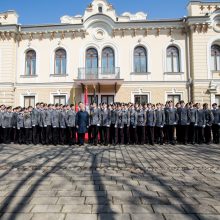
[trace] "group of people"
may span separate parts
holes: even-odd
[[[83,145],[85,140],[85,134],[88,133],[88,142],[92,145],[129,145],[139,144],[142,145],[147,144],[154,145],[155,143],[160,145],[167,144],[196,144],[209,143],[219,144],[220,134],[220,107],[215,102],[210,109],[208,104],[192,103],[186,103],[182,100],[174,106],[173,101],[169,101],[165,104],[157,103],[156,105],[149,103],[148,104],[118,103],[108,105],[104,103],[98,105],[94,103],[87,107],[82,103],[78,103],[78,112],[73,104],[69,105],[55,104],[37,103],[35,109],[31,106],[25,108],[19,107],[13,108],[10,106],[0,105],[0,143],[8,144],[12,142],[22,144],[41,144],[52,145],[65,144],[72,145],[76,144]]]

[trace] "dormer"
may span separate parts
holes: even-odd
[[[18,17],[19,17],[17,13],[15,11],[11,10],[12,11],[8,11],[0,13],[0,25],[5,25],[18,24]]]

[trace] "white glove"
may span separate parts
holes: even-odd
[[[47,125],[44,125],[44,127],[47,127]]]
[[[12,127],[15,128],[15,126]]]
[[[32,127],[35,127],[35,125],[32,125]]]
[[[163,126],[160,127],[163,128]]]
[[[196,126],[197,126],[197,124],[193,125]]]
[[[220,126],[220,123],[217,124]]]
[[[53,126],[53,128],[56,128],[56,126]]]
[[[175,123],[174,121],[174,125],[177,125],[176,121]]]
[[[115,128],[117,128],[117,125],[115,125]]]
[[[107,127],[110,127],[110,125],[107,125]]]
[[[136,126],[133,126],[133,128],[136,128]]]
[[[203,129],[204,128],[207,126],[203,125]]]
[[[98,128],[100,125],[101,124],[97,124]]]
[[[19,126],[17,129],[20,130]]]

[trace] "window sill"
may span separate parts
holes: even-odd
[[[211,72],[214,74],[220,74],[220,70],[212,70]]]
[[[164,72],[165,75],[183,75],[185,73],[183,72]]]
[[[150,75],[152,73],[150,72],[131,72],[131,75]]]
[[[69,75],[67,74],[50,74],[50,77],[67,77]]]
[[[38,75],[20,75],[20,78],[34,78],[38,77]]]

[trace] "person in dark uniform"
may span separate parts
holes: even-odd
[[[40,103],[37,103],[36,106],[37,107],[33,109],[31,115],[32,130],[33,136],[33,144],[35,145],[39,144],[39,126],[40,116],[39,111],[40,107]]]
[[[204,130],[205,142],[205,143],[209,145],[211,142],[211,131],[212,125],[214,118],[212,112],[208,107],[208,105],[209,104],[205,103],[204,102],[203,107],[205,115],[206,125]]]
[[[80,146],[84,145],[85,138],[85,134],[88,130],[89,124],[89,115],[87,111],[85,109],[85,105],[82,103],[80,103],[79,106],[79,110],[76,115],[76,126],[78,134],[78,141]]]
[[[12,123],[12,118],[13,114],[12,111],[12,107],[10,106],[6,108],[6,112],[3,113],[2,123],[3,131],[3,141],[5,144],[9,144],[11,143],[11,139]]]
[[[46,145],[52,144],[52,119],[53,105],[49,104],[47,107],[46,105],[44,110],[45,112],[45,118],[44,127],[46,128],[45,135],[45,141]]]
[[[60,110],[59,115],[59,139],[60,141],[58,142],[62,145],[64,145],[66,142],[66,125],[67,127],[66,112],[67,109],[66,104],[65,106],[64,104]]]
[[[102,132],[101,136],[102,134],[102,140],[104,141],[104,145],[106,146],[109,145],[109,139],[111,120],[110,110],[111,109],[107,108],[107,104],[105,103],[103,103],[103,107],[101,111],[100,110],[101,118],[100,116],[101,122]]]
[[[117,141],[118,135],[118,131],[116,127],[115,126],[117,118],[117,112],[116,105],[114,104],[112,104],[111,107],[110,115],[111,119],[110,134],[110,145],[111,143],[114,147],[117,144],[118,140]]]
[[[166,108],[165,113],[165,120],[167,128],[168,132],[167,130],[168,136],[168,142],[173,145],[175,145],[174,134],[174,130],[178,120],[178,116],[176,108],[173,107],[173,102],[171,101],[168,102],[169,106],[170,107]]]
[[[154,130],[156,122],[156,115],[151,103],[148,104],[148,109],[146,113],[146,125],[148,130],[147,133],[148,137],[148,141],[150,145],[154,145]]]
[[[123,119],[124,129],[123,128],[124,135],[124,142],[127,146],[130,142],[129,130],[130,128],[130,113],[128,107],[128,106],[126,103],[123,107],[122,111],[123,113],[123,117],[122,121]]]
[[[24,113],[24,133],[25,135],[24,142],[28,145],[32,143],[32,116],[31,116],[33,109],[30,105],[28,108],[25,108]]]
[[[18,140],[18,142],[20,145],[24,143],[24,109],[20,108],[18,109],[18,113],[16,125]]]
[[[118,144],[123,145],[124,145],[124,131],[123,116],[122,105],[120,104],[118,104],[117,112],[116,121],[115,127],[117,132],[118,132],[117,134],[117,138]]]
[[[219,135],[220,131],[220,109],[218,108],[217,107],[217,103],[215,103],[211,106],[213,107],[212,112],[214,118],[212,126],[213,138],[213,143],[215,144],[219,144],[220,134]]]
[[[190,119],[189,110],[185,104],[184,100],[180,101],[180,106],[177,110],[178,118],[178,123],[179,131],[177,135],[179,143],[186,145],[188,140],[188,127],[190,123]]]
[[[130,134],[129,132],[130,138],[130,144],[134,144],[133,145],[137,144],[137,139],[138,141],[137,134],[137,113],[135,109],[135,106],[131,104],[130,109]]]
[[[138,144],[140,145],[144,145],[145,143],[145,133],[146,117],[146,113],[143,108],[142,105],[139,105],[136,110],[137,112],[137,128]]]
[[[89,125],[88,132],[88,142],[89,144],[93,143],[92,131],[92,127],[90,123]],[[93,110],[93,103],[90,103],[89,110],[89,116],[91,113],[92,108]]]
[[[197,111],[195,105],[193,105],[193,102],[190,102],[189,105],[189,113],[190,123],[188,133],[188,138],[189,144],[190,142],[193,146],[195,143],[195,131],[196,129],[195,124],[197,120]]]
[[[75,122],[76,116],[75,107],[73,103],[72,105],[71,103],[70,108],[67,112],[67,120],[68,132],[68,136],[67,140],[69,140],[69,145],[72,146],[70,145],[75,145],[76,143],[76,120]]]
[[[0,143],[4,142],[3,141],[3,130],[2,125],[3,115],[5,111],[5,105],[1,105],[0,108]]]
[[[18,111],[20,111],[20,107],[17,107],[13,109],[12,122],[12,126],[11,139],[15,145],[16,144],[18,143],[17,125],[17,121]]]
[[[156,116],[155,131],[156,143],[162,145],[163,145],[164,141],[163,126],[164,128],[165,120],[165,114],[163,109],[162,108],[160,103],[157,103],[156,106],[155,114]]]
[[[202,109],[200,103],[198,103],[196,104],[197,114],[197,119],[195,124],[196,128],[196,142],[197,144],[201,144],[204,143],[204,129],[206,125],[206,122],[204,109]]]
[[[92,136],[92,140],[91,144],[95,145],[96,147],[98,143],[98,130],[100,126],[101,120],[101,116],[100,109],[97,108],[97,104],[95,103],[93,103],[93,105],[91,109],[90,110],[90,123]]]
[[[56,104],[54,107],[54,108],[52,112],[51,117],[53,136],[53,144],[56,146],[59,142],[59,104]]]

